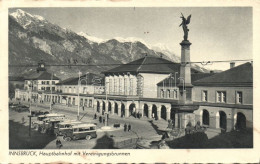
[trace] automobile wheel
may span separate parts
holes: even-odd
[[[37,124],[35,126],[34,124],[34,128],[37,132],[39,128],[39,126]]]
[[[71,137],[65,137],[65,141],[71,141]]]
[[[76,140],[77,139],[76,136],[73,136],[73,140]]]
[[[46,128],[42,128],[41,134],[42,133],[46,133],[47,129]]]
[[[89,136],[88,134],[86,137],[86,140],[90,140],[91,138],[90,134]]]

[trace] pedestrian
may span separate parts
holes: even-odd
[[[128,132],[131,130],[131,126],[129,122],[128,128]]]
[[[126,133],[127,128],[127,124],[125,122],[124,126],[124,130]]]
[[[82,110],[84,111],[84,106],[82,106]]]
[[[56,141],[56,147],[59,149],[63,146],[60,140],[58,138]]]
[[[96,113],[95,112],[94,119],[98,118],[97,117]]]
[[[102,123],[102,118],[103,117],[99,116],[99,122]]]
[[[154,118],[154,113],[152,113],[152,118]]]
[[[103,117],[102,120],[103,120],[103,124],[105,124],[105,117]]]
[[[107,121],[109,118],[109,114],[107,114]]]

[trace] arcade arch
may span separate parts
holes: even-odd
[[[205,125],[209,125],[209,113],[205,108],[202,113],[202,124]]]
[[[162,104],[161,111],[161,118],[165,120],[167,120],[167,114],[166,107],[163,105]]]

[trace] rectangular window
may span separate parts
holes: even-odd
[[[203,90],[202,93],[202,101],[208,101],[208,92],[205,90]]]
[[[174,95],[174,99],[177,99],[178,95],[177,97],[178,93],[177,89],[174,89],[174,93],[173,91]]]
[[[114,93],[117,94],[117,79],[114,79]]]
[[[46,90],[50,90],[50,87],[46,87]]]
[[[238,104],[242,104],[242,98],[243,100],[242,92],[241,91],[237,91],[236,94],[236,101]]]
[[[47,86],[49,83],[49,81],[47,81]]]
[[[45,84],[45,81],[40,82],[43,84]]]
[[[127,95],[128,89],[126,88],[128,88],[127,84],[127,80],[129,79],[125,78],[124,81],[124,89],[125,95]]]
[[[160,92],[160,97],[163,98],[164,98],[164,90],[162,88]]]
[[[112,79],[109,79],[109,89],[108,93],[111,94],[112,92]]]
[[[55,87],[52,87],[52,91],[55,91]]]
[[[130,89],[129,87],[130,91],[130,95],[133,95],[133,79],[130,79]]]
[[[169,88],[167,91],[167,98],[170,98],[171,97]]]
[[[55,83],[55,81],[52,81],[52,85],[56,84]]]
[[[226,103],[226,92],[224,91],[217,91],[217,102]]]

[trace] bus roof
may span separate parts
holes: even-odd
[[[82,122],[81,121],[73,120],[66,120],[64,121],[59,123],[60,125],[71,124],[81,124]]]
[[[63,114],[53,113],[48,114],[44,115],[47,117],[58,117],[56,116],[60,117],[59,116],[65,117],[65,115]]]
[[[95,124],[91,124],[81,123],[83,124],[78,124],[73,126],[73,128],[80,128],[91,127],[95,126],[96,128],[96,125]]]

